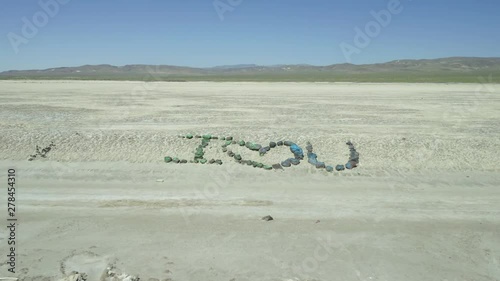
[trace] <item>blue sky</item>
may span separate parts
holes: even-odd
[[[500,1],[494,0],[473,1],[449,0],[400,0],[400,12],[396,14],[389,11],[388,6],[392,0],[218,0],[221,7],[228,4],[231,9],[223,13],[222,20],[214,6],[213,0],[2,0],[0,14],[0,70],[48,68],[59,66],[75,66],[87,64],[162,64],[206,67],[220,65],[253,63],[263,65],[303,63],[317,65],[351,62],[356,64],[382,62],[398,59],[412,59],[463,56],[500,57]],[[389,24],[373,30],[369,44],[360,45],[355,43],[356,27],[362,30],[374,19],[370,11],[376,11],[387,10],[392,15]],[[36,27],[37,31],[23,34],[24,18]],[[357,53],[351,53],[348,59],[341,47],[342,42],[357,49]],[[58,11],[49,16],[40,3],[52,3],[52,11],[57,6]],[[43,26],[44,13],[48,22]]]

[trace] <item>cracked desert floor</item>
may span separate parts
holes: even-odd
[[[500,85],[448,84],[268,83],[172,82],[168,83],[73,81],[0,81],[0,161],[3,195],[7,193],[7,169],[16,169],[17,247],[16,275],[7,273],[7,231],[0,231],[0,276],[15,276],[22,280],[61,280],[74,271],[85,273],[88,280],[113,280],[104,273],[110,266],[127,281],[138,275],[141,280],[257,281],[442,280],[500,280]],[[222,159],[223,165],[164,163],[165,155],[190,160],[201,139],[179,138],[189,133],[232,137],[265,145],[271,141],[290,140],[304,148],[310,141],[319,160],[333,166],[346,163],[350,154],[346,141],[352,141],[360,155],[360,164],[356,169],[330,173],[315,168],[304,160],[297,166],[269,171],[240,164],[221,150],[222,140],[212,140],[205,149],[205,159]],[[273,165],[293,156],[287,147],[276,147],[264,156],[234,144],[229,147],[246,159]],[[44,148],[52,142],[56,145],[45,157],[27,161],[37,145]],[[2,195],[0,205],[6,222],[7,199]],[[272,221],[260,220],[267,215],[274,217]]]

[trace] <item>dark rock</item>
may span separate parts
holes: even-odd
[[[313,149],[312,144],[308,142],[306,148],[306,150],[309,152],[307,153],[312,153]]]
[[[280,170],[284,170],[282,166],[278,163],[279,164],[274,164],[272,165],[273,169],[277,170],[282,169]]]
[[[266,216],[261,219],[265,221],[269,221],[274,220],[273,217],[272,217],[269,215]]]
[[[282,146],[283,145],[283,141],[278,141],[277,144],[277,146]]]
[[[324,162],[317,162],[315,166],[316,166],[316,168],[320,169],[321,168],[325,168],[326,166]]]
[[[275,148],[276,147],[276,143],[274,142],[270,142],[269,145],[270,148]]]

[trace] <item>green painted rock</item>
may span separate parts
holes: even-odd
[[[232,144],[232,141],[228,140],[226,140],[225,145],[227,146]]]
[[[258,163],[257,166],[259,168],[263,168],[264,164],[262,163]]]
[[[186,138],[191,139],[193,138],[193,135],[192,134],[188,134],[187,133]]]
[[[272,166],[268,165],[265,165],[262,167],[266,170],[272,170]]]
[[[175,163],[179,163],[180,162],[179,158],[176,157],[171,160]]]
[[[164,160],[166,163],[170,163],[173,159],[172,158],[167,156],[167,157],[164,158]]]
[[[239,140],[239,145],[241,146],[245,146],[245,141],[241,140],[240,142]]]
[[[198,147],[196,150],[195,155],[195,159],[199,159],[203,158],[204,154],[203,148],[202,147]]]
[[[234,158],[237,160],[242,160],[242,158],[240,154],[236,154],[235,156],[234,154]]]
[[[261,145],[249,142],[248,142],[244,145],[249,149],[254,151],[258,151],[261,148],[263,147]]]
[[[204,140],[209,140],[213,137],[212,136],[208,134],[209,135],[204,135],[202,136]]]
[[[199,160],[200,163],[203,164],[207,163],[207,159],[203,159]]]

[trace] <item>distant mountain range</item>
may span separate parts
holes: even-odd
[[[61,67],[38,70],[11,70],[0,73],[0,79],[63,79],[86,80],[126,80],[149,81],[288,81],[345,82],[476,82],[500,82],[500,58],[451,57],[450,58],[413,60],[399,60],[383,63],[359,65],[349,64],[338,64],[323,66],[303,65],[285,65],[263,66],[252,64],[229,65],[206,68],[200,68],[165,65],[127,65],[123,66],[103,65],[87,65],[76,67]]]

